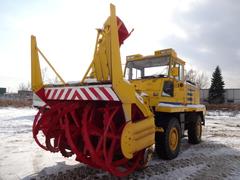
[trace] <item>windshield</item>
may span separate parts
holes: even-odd
[[[154,57],[146,58],[143,60],[129,61],[127,64],[126,68],[125,77],[130,80],[133,79],[151,78],[158,77],[166,77],[168,76],[169,68],[169,56],[165,56],[161,57]]]

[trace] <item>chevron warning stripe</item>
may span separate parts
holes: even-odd
[[[105,101],[119,101],[119,99],[113,90],[111,86],[103,85],[105,86],[87,86],[67,87],[57,87],[45,88],[45,95],[48,101],[49,100],[92,100],[96,101],[100,100]]]

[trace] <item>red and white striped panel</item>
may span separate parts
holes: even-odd
[[[119,99],[113,90],[111,86],[105,86],[88,86],[68,87],[59,87],[45,88],[45,95],[48,100],[94,100],[113,101],[119,101]]]

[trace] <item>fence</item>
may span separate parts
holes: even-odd
[[[225,89],[225,102],[228,103],[240,103],[240,89]],[[209,90],[210,89],[201,89],[200,92],[200,99],[202,103],[208,102]]]

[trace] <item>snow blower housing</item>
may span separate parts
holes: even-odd
[[[35,117],[33,125],[33,136],[37,144],[42,148],[51,152],[61,152],[62,156],[69,157],[76,154],[76,160],[96,168],[100,168],[111,173],[116,176],[125,176],[138,169],[146,165],[152,145],[156,143],[156,150],[160,156],[170,159],[177,156],[179,150],[181,133],[188,128],[189,134],[189,139],[192,143],[196,143],[200,142],[201,134],[201,126],[204,122],[204,117],[205,107],[199,104],[198,90],[195,86],[187,84],[181,79],[176,78],[180,75],[178,64],[185,65],[176,55],[173,50],[165,51],[158,51],[152,56],[144,57],[140,55],[128,56],[125,74],[128,72],[128,80],[124,79],[121,67],[120,52],[120,46],[130,34],[127,30],[123,23],[115,14],[115,9],[114,5],[110,5],[110,16],[106,21],[102,29],[98,29],[94,55],[91,63],[81,82],[73,84],[67,84],[56,71],[38,47],[35,36],[31,36],[31,47],[32,89],[46,104],[39,111]],[[44,58],[62,82],[62,85],[56,85],[52,84],[45,85],[42,80],[41,70],[39,60],[39,53]],[[148,77],[144,76],[144,68],[162,65],[167,65],[169,69],[167,76]],[[139,70],[142,76],[137,79],[132,78],[133,70]],[[167,61],[153,63],[155,57],[164,57]],[[170,96],[162,96],[162,93],[171,91]],[[188,94],[193,100],[189,101]]]

